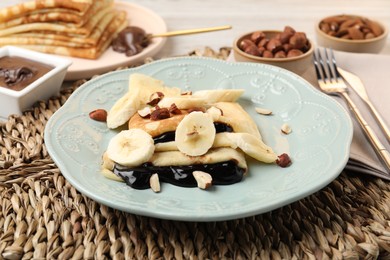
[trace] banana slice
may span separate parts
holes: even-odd
[[[141,105],[140,99],[138,99],[138,90],[134,90],[133,92],[128,92],[116,102],[113,106],[109,111],[107,115],[107,126],[112,129],[114,129],[122,125],[128,121],[139,109]]]
[[[271,147],[267,146],[263,141],[255,136],[248,133],[233,133],[223,132],[225,133],[220,133],[216,135],[213,145],[213,147],[224,147],[239,148],[246,154],[259,161],[267,163],[271,163],[276,162],[277,156],[274,152]]]
[[[198,97],[193,97],[190,95],[182,95],[184,96],[176,97],[164,97],[158,104],[159,107],[166,107],[168,108],[174,103],[178,109],[188,109],[196,107],[203,107],[207,105],[208,104],[207,99]]]
[[[216,133],[212,118],[209,114],[201,112],[195,111],[185,116],[182,121],[178,125],[175,134],[175,142],[180,152],[190,156],[199,156],[205,154],[212,147]]]
[[[129,80],[129,88],[128,92],[115,103],[108,113],[107,120],[107,126],[112,129],[114,129],[122,125],[128,121],[140,108],[150,101],[150,98],[153,93],[159,92],[163,93],[165,97],[174,96],[181,96],[181,89],[174,87],[169,87],[165,86],[161,80],[158,80],[143,74],[135,73],[130,75]]]
[[[216,89],[212,90],[203,90],[197,91],[192,94],[192,97],[201,98],[206,99],[208,103],[225,102],[234,102],[244,93],[244,89]]]
[[[152,157],[155,148],[153,139],[148,133],[140,129],[132,129],[128,130],[124,130],[119,133],[111,139],[109,143],[106,151],[108,158],[117,163],[124,166],[138,166],[148,161]]]

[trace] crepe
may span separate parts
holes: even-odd
[[[114,14],[114,18],[106,29],[105,29],[96,46],[83,48],[70,47],[49,45],[19,45],[20,47],[42,52],[60,55],[91,59],[97,59],[107,48],[110,44],[112,40],[121,30],[127,26],[126,12],[121,11]]]
[[[246,111],[242,108],[240,104],[235,102],[218,102],[210,105],[211,106],[215,106],[223,111],[223,115],[219,116],[214,122],[223,123],[233,128],[233,131],[237,133],[249,133],[261,139],[261,136],[256,124]],[[129,129],[134,128],[138,128],[143,130],[150,134],[153,138],[168,132],[175,131],[177,127],[180,122],[188,112],[188,110],[181,110],[182,114],[177,115],[173,115],[168,118],[154,121],[149,118],[143,118],[137,113],[129,120],[128,127]]]
[[[128,25],[127,14],[125,11],[118,11],[113,8],[113,0],[73,0],[69,1],[63,0],[37,0],[34,2],[28,2],[6,8],[0,9],[0,46],[9,45],[13,45],[42,52],[60,55],[91,59],[97,59],[106,50],[118,33]]]
[[[85,14],[88,10],[96,2],[93,0],[39,0],[35,1],[25,2],[15,5],[0,9],[0,23],[3,23],[13,19],[18,18],[29,13],[35,12],[39,12],[39,10],[50,9],[59,10],[55,8],[58,8],[66,10],[70,10],[77,14],[81,15]]]
[[[106,7],[113,5],[113,0],[102,0],[100,1],[95,1],[93,5],[83,14],[71,9],[61,8],[51,8],[41,9],[26,13],[19,17],[14,18],[10,20],[4,21],[0,24],[0,29],[3,29],[23,24],[51,22],[62,23],[68,26],[79,27],[83,26],[87,21],[99,11]]]

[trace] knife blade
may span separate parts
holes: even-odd
[[[382,129],[386,137],[388,142],[390,142],[390,131],[384,120],[380,114],[370,100],[365,87],[363,83],[358,76],[357,76],[350,72],[344,70],[338,67],[338,71],[340,74],[348,84],[360,97],[367,104],[379,125]]]

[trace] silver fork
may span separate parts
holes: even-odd
[[[375,133],[372,129],[364,119],[359,110],[352,100],[349,96],[347,86],[343,79],[340,75],[337,69],[336,61],[332,50],[327,50],[325,47],[323,52],[325,57],[323,58],[319,49],[316,49],[313,55],[315,68],[319,85],[321,90],[326,94],[335,95],[341,96],[347,103],[362,128],[365,135],[374,149],[376,153],[389,173],[390,169],[390,154],[381,142]]]

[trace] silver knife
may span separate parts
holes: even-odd
[[[340,68],[338,68],[338,71],[342,76],[355,91],[358,94],[362,100],[364,100],[372,112],[375,118],[382,129],[386,137],[388,142],[390,142],[390,131],[383,118],[382,117],[371,102],[369,98],[363,83],[358,76],[355,75]]]

